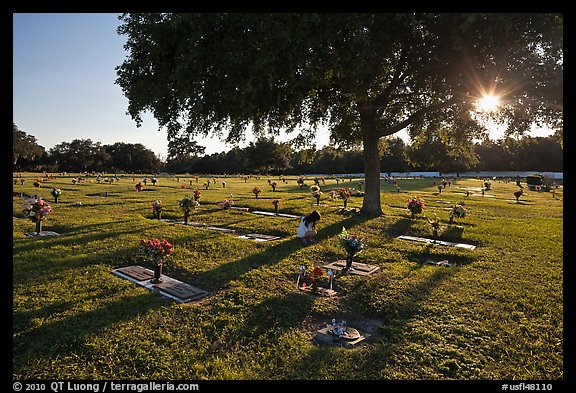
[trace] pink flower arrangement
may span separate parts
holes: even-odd
[[[234,203],[235,202],[231,199],[224,199],[220,204],[222,205],[224,209],[230,209],[230,208]]]
[[[27,203],[23,207],[23,214],[27,217],[34,222],[39,222],[45,219],[48,214],[52,213],[53,209],[46,201],[37,196],[29,199]]]

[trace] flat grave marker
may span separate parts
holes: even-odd
[[[177,301],[181,302],[185,302],[193,300],[199,299],[208,295],[208,292],[183,282],[175,280],[166,280],[166,278],[163,282],[155,284],[152,287],[173,296]]]
[[[355,328],[348,326],[345,321],[338,323],[337,324],[333,318],[332,324],[326,324],[326,326],[318,330],[314,339],[319,343],[324,344],[334,344],[341,347],[348,348],[352,348],[358,345],[368,337],[364,335]]]
[[[234,229],[226,228],[211,226],[206,226],[205,228],[210,230],[227,233],[235,233],[235,231]]]
[[[158,283],[152,283],[151,280],[154,276],[154,272],[151,270],[138,265],[131,266],[114,269],[112,273],[117,276],[128,280],[151,291],[154,291],[177,302],[182,303],[198,300],[208,295],[209,292],[168,276],[162,275],[162,282]]]
[[[251,234],[247,234],[239,236],[239,238],[246,239],[263,242],[268,241],[278,240],[282,238],[278,236],[277,236],[253,233],[249,233]]]
[[[400,239],[427,243],[430,244],[436,244],[440,245],[458,247],[473,250],[477,247],[474,245],[462,243],[458,243],[432,239],[419,237],[410,236],[402,235],[397,237]]]
[[[283,213],[279,213],[263,211],[252,211],[252,213],[257,214],[263,215],[276,217],[295,218],[300,218],[301,216]]]
[[[183,222],[185,221],[178,221],[177,224],[187,225],[187,226],[200,227],[206,227],[206,224],[202,223],[194,222],[189,222],[186,224]]]
[[[138,265],[133,265],[135,266],[130,266],[122,268],[116,269],[116,271],[125,275],[132,278],[137,281],[144,281],[152,279],[154,276],[154,272],[151,270]]]
[[[363,263],[353,261],[351,269],[349,271],[350,274],[365,276],[376,273],[380,271],[380,267]],[[342,271],[346,266],[346,260],[337,260],[327,265],[323,266],[324,268],[331,269],[338,271]]]
[[[41,231],[40,233],[34,232],[29,232],[25,233],[26,236],[33,237],[42,237],[55,236],[59,236],[60,234],[56,232],[52,231]]]
[[[231,206],[230,209],[235,210],[243,211],[248,212],[251,210],[247,207],[237,207]]]

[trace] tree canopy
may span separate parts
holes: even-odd
[[[45,149],[37,144],[36,138],[19,129],[17,125],[13,122],[13,165],[15,166],[20,158],[33,159],[41,156],[45,153]]]
[[[182,131],[194,135],[216,134],[231,143],[242,140],[247,129],[252,128],[256,136],[298,130],[301,140],[311,141],[317,126],[326,125],[335,144],[362,146],[365,174],[365,195],[361,212],[380,215],[380,161],[378,151],[378,140],[407,128],[414,135],[424,130],[457,130],[451,125],[467,122],[477,100],[487,93],[499,94],[503,103],[499,120],[507,122],[510,132],[526,132],[534,121],[542,121],[556,127],[561,125],[563,56],[562,14],[446,14],[428,13],[332,14],[148,13],[122,15],[118,33],[126,36],[127,59],[117,68],[117,83],[129,101],[128,112],[139,126],[142,112],[151,111],[161,127],[166,127],[169,139],[175,139]]]

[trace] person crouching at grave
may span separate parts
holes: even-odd
[[[315,228],[317,223],[321,217],[318,211],[314,210],[309,214],[301,218],[300,224],[297,230],[297,237],[301,239],[304,244],[317,243],[317,232]]]

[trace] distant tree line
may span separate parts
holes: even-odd
[[[295,174],[318,173],[327,174],[364,172],[364,161],[361,149],[328,146],[318,150],[314,147],[297,149],[290,142],[278,143],[272,138],[261,138],[243,148],[236,147],[224,152],[206,155],[202,146],[186,137],[168,144],[168,159],[164,162],[142,144],[118,143],[106,145],[87,139],[76,139],[70,142],[63,142],[48,150],[37,144],[36,138],[22,131],[14,123],[13,128],[13,171],[81,172],[147,173],[166,172],[174,173],[227,174],[247,173],[262,174]],[[456,149],[450,143],[430,136],[407,145],[403,139],[396,137],[384,138],[379,141],[378,148],[382,172],[431,171],[445,172],[530,170],[549,171],[563,171],[563,148],[562,129],[553,135],[545,137],[504,138],[497,141],[487,139],[481,142],[457,145]]]

